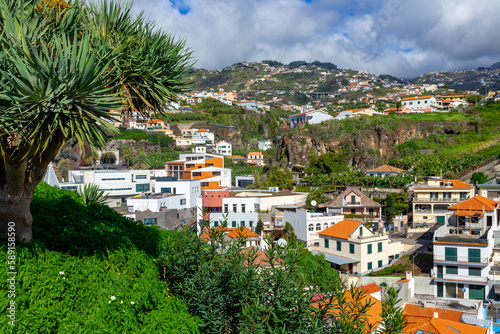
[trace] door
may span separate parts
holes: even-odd
[[[469,285],[469,299],[473,299],[484,300],[485,294],[485,287],[480,285]]]
[[[462,298],[463,300],[464,296],[464,292],[465,288],[464,289],[464,284],[458,284],[458,298]]]
[[[349,263],[349,269],[348,270],[351,275],[353,272],[353,264],[351,263]]]

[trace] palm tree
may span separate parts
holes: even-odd
[[[191,53],[182,41],[176,41],[168,34],[158,29],[151,23],[145,21],[142,14],[135,17],[131,14],[131,3],[126,4],[103,1],[98,4],[87,5],[76,0],[69,7],[64,1],[28,0],[0,0],[0,43],[0,71],[2,78],[0,85],[0,189],[0,230],[7,233],[9,221],[15,223],[16,241],[30,242],[32,238],[32,219],[30,205],[36,185],[42,180],[47,167],[57,154],[63,143],[75,136],[81,146],[86,142],[95,147],[104,147],[107,133],[117,131],[111,124],[113,117],[112,110],[122,112],[135,109],[145,114],[152,112],[162,112],[165,103],[176,98],[188,83],[185,79],[186,72],[192,64]]]

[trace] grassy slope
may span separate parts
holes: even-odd
[[[0,333],[193,333],[198,332],[199,319],[189,314],[185,305],[178,299],[170,295],[167,285],[159,280],[155,257],[159,255],[159,244],[163,233],[158,229],[146,227],[121,216],[106,206],[85,206],[73,193],[60,190],[41,184],[37,189],[32,205],[34,217],[34,244],[27,246],[17,246],[16,331],[7,323],[8,319],[5,315],[0,318]],[[6,264],[0,273],[0,309],[3,316],[8,305]],[[4,243],[0,248],[0,262],[5,264],[7,260],[7,249]]]

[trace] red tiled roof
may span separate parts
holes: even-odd
[[[247,238],[250,237],[259,237],[261,236],[251,231],[249,228],[245,227],[241,227],[239,228],[233,229],[232,231],[227,234],[229,236],[234,239],[234,238],[243,237]]]
[[[343,220],[338,223],[318,233],[320,235],[333,237],[343,239],[347,239],[355,230],[362,223],[358,221],[347,220]]]

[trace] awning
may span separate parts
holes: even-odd
[[[481,212],[466,210],[458,210],[456,211],[455,211],[454,215],[459,216],[467,216],[478,217],[482,217],[483,215],[483,213]]]
[[[312,254],[317,255],[324,255],[326,260],[329,262],[339,265],[347,264],[352,263],[356,263],[360,262],[360,261],[347,258],[334,255],[326,253],[319,252],[315,251],[311,251]]]

